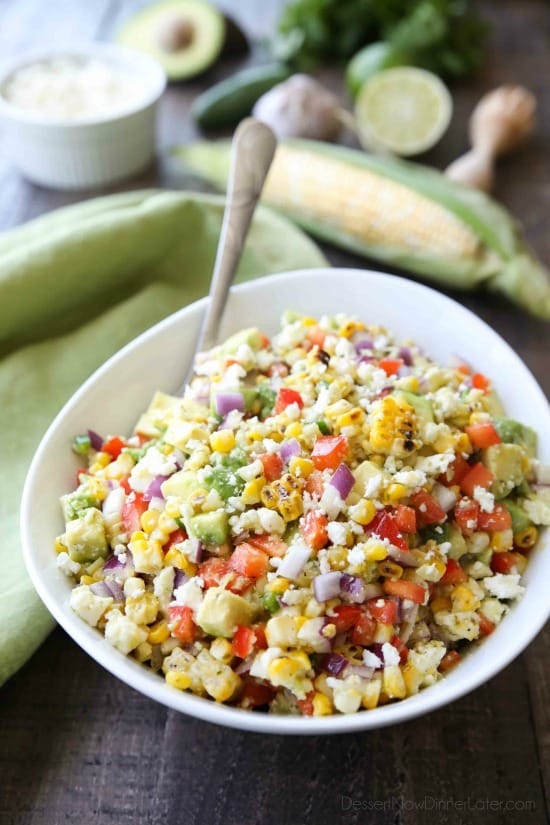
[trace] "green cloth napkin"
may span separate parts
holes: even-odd
[[[36,594],[26,573],[21,556],[18,522],[19,501],[27,468],[39,441],[53,417],[81,383],[116,350],[157,321],[207,292],[222,218],[223,198],[192,193],[149,190],[104,197],[53,212],[0,236],[0,515],[3,532],[0,547],[0,685],[23,664],[50,631],[54,622]],[[264,208],[258,208],[239,269],[239,280],[249,279],[273,272],[327,264],[315,244],[288,222]]]

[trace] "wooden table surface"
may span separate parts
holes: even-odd
[[[297,825],[333,823],[496,823],[536,825],[547,822],[550,773],[550,667],[550,631],[548,627],[514,663],[482,688],[427,717],[380,731],[335,737],[271,737],[241,733],[194,720],[164,708],[116,680],[80,650],[64,632],[57,629],[21,671],[0,690],[0,824],[57,825],[64,823],[115,825],[146,823],[153,825]],[[536,93],[539,103],[539,126],[530,145],[499,166],[497,195],[524,223],[527,236],[546,264],[550,266],[550,233],[546,229],[550,203],[550,8],[539,0],[488,0],[481,4],[494,26],[483,70],[475,80],[454,90],[456,109],[451,130],[427,160],[442,167],[466,148],[467,115],[481,92],[503,82],[522,82]],[[125,0],[0,0],[0,53],[4,58],[31,47],[110,37],[122,19],[140,3]],[[490,295],[452,295],[492,325],[523,358],[548,393],[550,386],[549,328]],[[21,180],[0,151],[0,229],[11,227],[50,209],[92,195],[51,192]],[[204,78],[169,90],[161,105],[160,140],[162,147],[191,138],[195,133],[187,114],[190,101],[207,82],[230,72],[236,64],[224,63]],[[270,33],[282,0],[227,0],[223,2],[256,37]],[[128,186],[178,185],[164,163]],[[361,261],[330,248],[326,251],[334,263],[355,265]],[[339,80],[329,73],[328,78],[336,88]]]

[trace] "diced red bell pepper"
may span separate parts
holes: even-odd
[[[470,467],[469,471],[465,474],[460,483],[461,490],[467,495],[473,497],[475,487],[479,486],[485,489],[490,487],[494,480],[494,475],[480,462],[478,462]]]
[[[439,476],[438,481],[445,486],[450,486],[459,485],[462,479],[470,469],[470,466],[461,454],[456,454],[454,459],[447,472]]]
[[[245,626],[239,626],[233,635],[232,644],[232,654],[238,657],[244,659],[252,653],[256,639],[255,633],[251,627]]]
[[[115,436],[108,439],[103,443],[102,447],[102,451],[108,453],[115,460],[120,454],[122,450],[126,445],[124,441],[120,437]]]
[[[494,445],[502,443],[502,440],[499,435],[494,426],[491,422],[481,422],[464,427],[472,445],[477,449],[482,449]]]
[[[336,470],[341,462],[345,459],[348,451],[348,441],[345,436],[340,435],[336,436],[321,436],[315,441],[311,455],[311,459],[316,469],[320,470],[329,469]]]
[[[461,660],[461,656],[459,652],[455,650],[449,650],[442,659],[439,665],[439,671],[446,672],[456,666]]]
[[[330,622],[336,626],[337,633],[344,633],[351,629],[358,621],[363,611],[360,606],[352,605],[339,605],[334,608],[333,615],[328,617]]]
[[[129,476],[127,475],[119,479],[119,486],[124,490],[127,495],[129,495],[132,491],[129,484]]]
[[[263,473],[268,483],[274,481],[280,478],[282,474],[284,465],[280,455],[276,453],[266,453],[259,456],[258,457],[263,466]]]
[[[181,529],[177,529],[170,534],[167,542],[163,545],[163,550],[165,553],[175,544],[177,544],[183,541],[187,538],[187,534]]]
[[[472,375],[472,386],[476,389],[483,390],[481,391],[486,392],[491,388],[491,383],[490,379],[481,373],[477,372]]]
[[[460,565],[459,562],[451,558],[447,562],[445,572],[439,582],[439,583],[444,585],[451,584],[457,584],[466,582],[468,578],[466,573]]]
[[[249,578],[256,579],[265,575],[269,568],[269,557],[264,551],[247,542],[243,542],[235,548],[229,560],[229,568],[242,575]]]
[[[410,497],[410,503],[417,513],[417,522],[419,527],[422,527],[443,522],[446,518],[446,514],[437,501],[433,496],[424,490],[420,490]]]
[[[317,500],[320,500],[323,494],[324,488],[324,481],[322,473],[319,471],[313,471],[306,479],[305,489],[311,497]]]
[[[393,512],[393,514],[397,528],[404,533],[415,533],[417,529],[416,511],[411,507],[405,505],[399,504]]]
[[[427,592],[426,588],[419,584],[414,582],[401,579],[397,580],[393,580],[387,579],[383,585],[384,592],[389,595],[396,596],[403,599],[407,599],[417,604],[424,604]]]
[[[517,557],[515,553],[511,552],[502,552],[500,553],[493,553],[491,560],[491,568],[493,572],[507,574],[517,565]]]
[[[300,700],[297,700],[297,704],[302,714],[308,716],[312,716],[314,711],[313,708],[313,703],[314,691],[309,692],[305,698]]]
[[[454,518],[457,525],[463,535],[470,536],[477,530],[478,518],[480,511],[480,507],[478,502],[469,498],[462,498],[456,504],[454,510]]]
[[[379,510],[373,520],[364,528],[367,532],[375,534],[382,540],[387,539],[395,546],[403,550],[409,550],[408,542],[400,532],[395,519],[391,512],[384,510]]]
[[[368,600],[366,604],[369,611],[374,618],[379,622],[383,624],[395,624],[397,617],[397,604],[393,600],[380,597]]]
[[[402,359],[394,359],[382,358],[378,363],[379,368],[384,370],[387,376],[389,377],[397,374],[399,370],[404,363]]]
[[[320,511],[314,510],[310,510],[301,521],[300,526],[300,530],[305,541],[312,549],[316,551],[322,549],[328,542],[328,517]]]
[[[505,506],[496,503],[492,512],[486,512],[480,509],[478,517],[478,529],[490,532],[496,532],[511,529],[512,525],[512,520],[509,512]]]
[[[240,706],[246,708],[262,707],[270,703],[276,694],[276,689],[269,685],[257,681],[252,677],[244,677],[243,689],[241,693],[240,702]]]
[[[280,557],[284,556],[288,548],[287,543],[277,536],[266,534],[260,534],[258,535],[253,535],[248,538],[247,543],[260,550],[264,551],[269,557]]]
[[[390,642],[397,650],[399,652],[400,660],[400,664],[405,664],[408,659],[409,651],[406,645],[399,636],[395,635],[391,638]]]
[[[479,627],[480,635],[487,636],[491,634],[495,629],[496,625],[492,622],[480,611],[478,611],[478,614],[480,621]]]
[[[199,565],[198,574],[204,583],[204,588],[216,587],[220,585],[221,580],[231,572],[229,565],[229,560],[215,557],[211,557]]]
[[[193,612],[191,608],[186,606],[175,605],[168,608],[169,614],[169,619],[174,625],[171,631],[172,635],[184,644],[190,644],[194,641],[196,626],[193,620]]]
[[[126,533],[131,534],[142,529],[140,521],[141,516],[148,508],[149,502],[145,501],[142,494],[132,491],[127,497],[122,509],[122,522]]]
[[[304,407],[304,403],[300,393],[290,388],[281,387],[278,392],[275,404],[275,413],[278,414],[282,413],[287,407],[294,403],[296,403],[300,409]]]
[[[355,645],[368,646],[374,642],[377,621],[373,616],[363,610],[359,616],[351,631],[350,638],[351,643]]]
[[[318,346],[321,350],[324,345],[327,333],[318,326],[316,325],[308,328],[307,337],[312,344]]]

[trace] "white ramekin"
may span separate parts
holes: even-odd
[[[28,53],[0,67],[0,115],[9,156],[23,175],[33,182],[56,189],[81,189],[109,185],[129,177],[147,167],[155,154],[155,135],[156,105],[165,88],[166,78],[163,69],[157,61],[130,49],[108,44],[98,43],[64,49]],[[19,68],[35,62],[51,59],[60,56],[97,58],[130,71],[139,81],[143,94],[138,102],[113,114],[68,120],[47,118],[39,113],[22,109],[8,102],[1,94],[2,87],[9,76]]]

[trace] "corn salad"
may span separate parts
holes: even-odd
[[[158,672],[171,688],[252,710],[317,716],[366,710],[411,696],[442,678],[477,640],[493,632],[524,589],[520,581],[540,526],[550,524],[549,469],[537,462],[534,430],[505,416],[487,378],[464,363],[439,366],[411,342],[398,343],[386,329],[342,315],[314,319],[288,312],[271,342],[256,328],[244,330],[197,358],[194,377],[183,398],[157,393],[130,437],[101,437],[93,431],[75,437],[72,448],[86,461],[76,489],[61,498],[66,531],[55,540],[58,565],[74,581],[70,607],[120,651]]]

